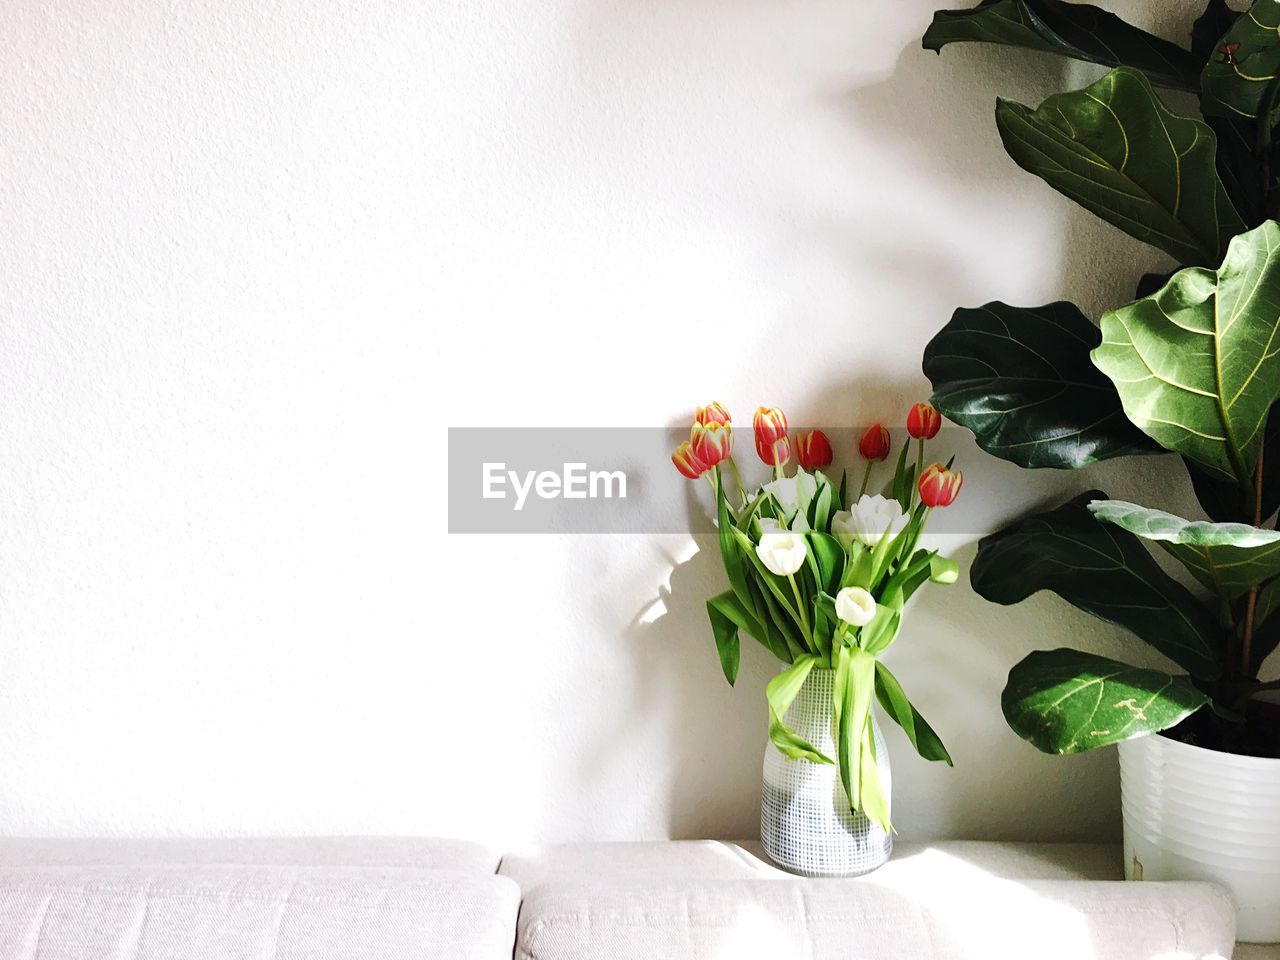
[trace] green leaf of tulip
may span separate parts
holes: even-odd
[[[877,699],[885,713],[901,727],[921,757],[930,761],[943,761],[949,766],[953,766],[953,761],[938,735],[909,701],[896,678],[882,662],[876,661],[876,674],[875,679]]]
[[[838,653],[833,694],[839,697],[836,719],[840,778],[852,809],[861,811],[873,822],[888,832],[892,832],[888,802],[876,768],[872,727],[869,721],[871,704],[875,691],[875,657],[856,647],[842,647]]]
[[[1174,725],[1207,703],[1208,698],[1186,677],[1131,666],[1100,656],[1067,649],[1034,652],[1013,668],[1002,696],[1002,710],[1011,728],[1043,752],[1057,754],[1072,754],[1163,730]]]
[[[930,557],[928,571],[928,579],[934,583],[947,585],[957,582],[959,575],[959,567],[956,561],[938,554],[934,552]]]
[[[722,669],[731,686],[735,684],[739,666],[740,650],[739,630],[745,631],[765,645],[765,630],[751,611],[745,607],[732,590],[708,599],[706,605]]]
[[[1216,271],[1196,267],[1179,271],[1160,292],[1102,316],[1103,343],[1092,352],[1094,363],[1114,381],[1128,417],[1164,447],[1191,458],[1213,475],[1248,489],[1270,408],[1280,394],[1280,224],[1270,221],[1233,239],[1223,263]]]
[[[891,584],[886,586],[881,597],[877,601],[875,614],[869,623],[861,628],[860,647],[869,654],[877,655],[884,652],[895,640],[899,632],[904,604],[904,595],[900,585]]]
[[[810,550],[810,556],[814,558],[819,590],[833,595],[839,592],[845,569],[847,555],[844,549],[835,537],[826,533],[811,533],[806,537]]]
[[[817,664],[817,658],[812,656],[801,656],[786,670],[771,680],[766,688],[766,698],[769,711],[769,734],[771,742],[785,755],[793,759],[806,759],[813,762],[829,764],[834,762],[784,724],[783,718],[803,685],[810,672]]]
[[[1240,16],[1222,37],[1201,73],[1202,109],[1206,114],[1255,118],[1270,105],[1274,107],[1275,93],[1271,86],[1280,70],[1280,0],[1256,0],[1245,15]]]
[[[1103,339],[1098,327],[1067,301],[1036,307],[1017,307],[994,301],[978,308],[961,308],[926,347],[922,369],[934,387],[932,403],[951,421],[970,430],[983,450],[1024,467],[1075,468],[1097,461],[1128,454],[1164,452],[1125,417],[1115,386],[1092,364],[1089,354]]]
[[[720,467],[714,467],[716,498],[718,540],[722,561],[733,592],[743,606],[755,613],[753,600],[747,588],[744,562],[734,538],[735,525],[727,501]]]
[[[1098,518],[1145,539],[1156,542],[1182,563],[1204,586],[1228,600],[1234,600],[1250,589],[1280,574],[1280,532],[1238,523],[1216,523],[1205,521],[1189,521],[1166,512],[1122,501],[1105,500],[1089,503],[1089,511]]]
[[[1217,647],[1220,632],[1214,618],[1193,594],[1163,571],[1133,534],[1097,520],[1086,507],[1090,501],[1107,499],[1105,494],[1093,490],[1051,511],[1031,516],[981,540],[971,571],[971,584],[980,595],[999,604],[1014,604],[1043,589],[1051,590],[1071,604],[1103,620],[1125,627],[1194,675],[1212,680],[1221,674]]]
[[[1175,115],[1162,104],[1144,74],[1122,66],[1083,90],[1051,96],[1036,110],[1011,101],[999,100],[996,111],[997,126],[1008,154],[1022,167],[1117,228],[1172,255],[1179,263],[1207,265],[1219,263],[1231,237],[1245,229],[1216,171],[1216,137],[1202,121]]]
[[[1031,49],[1112,67],[1126,65],[1143,70],[1156,84],[1196,91],[1201,60],[1182,47],[1144,32],[1108,12],[1090,5],[1056,0],[987,0],[973,9],[938,11],[923,38],[924,48],[937,51],[950,42],[979,41]]]

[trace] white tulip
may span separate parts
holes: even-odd
[[[805,561],[807,549],[803,538],[790,532],[771,532],[764,534],[756,548],[757,554],[768,570],[779,576],[789,576],[798,571]]]
[[[851,511],[836,511],[831,517],[830,531],[847,551],[856,539],[855,530],[852,524]]]
[[[847,587],[839,591],[835,599],[836,614],[839,618],[852,626],[859,627],[869,623],[875,616],[877,605],[873,596],[866,590],[860,587]]]
[[[905,524],[906,518],[899,503],[895,500],[879,495],[864,495],[846,511],[839,511],[832,518],[831,531],[846,548],[855,540],[874,548],[886,534],[892,536],[899,532]]]
[[[761,517],[757,516],[756,521],[762,535],[771,533],[784,532],[785,528],[776,519],[767,517]]]
[[[817,480],[801,468],[794,477],[776,479],[763,485],[763,489],[771,494],[789,519],[798,512],[807,509],[817,491]]]

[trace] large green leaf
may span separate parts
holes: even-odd
[[[1088,353],[1102,341],[1100,330],[1071,303],[1061,301],[1037,307],[1017,307],[998,302],[956,310],[950,322],[930,341],[924,352],[923,371],[934,387],[932,403],[949,419],[972,431],[979,445],[989,453],[1025,467],[1074,468],[1116,456],[1162,451],[1126,418],[1114,386],[1091,362]]]
[[[1034,652],[1013,667],[1002,695],[1002,710],[1011,728],[1045,753],[1072,754],[1162,730],[1176,724],[1205,704],[1208,699],[1187,677],[1132,667],[1107,658],[1067,649]]]
[[[1211,57],[1223,36],[1239,18],[1240,14],[1231,8],[1225,0],[1208,0],[1205,9],[1192,25],[1190,51],[1202,64]]]
[[[1232,236],[1245,229],[1216,171],[1216,142],[1212,130],[1202,121],[1175,115],[1162,104],[1143,73],[1120,67],[1085,89],[1051,96],[1036,111],[1012,101],[999,100],[996,111],[997,125],[1007,151],[1016,162],[1092,212],[1140,240],[1161,248],[1183,264],[1217,264]]]
[[[1251,644],[1250,673],[1255,676],[1263,663],[1280,645],[1280,616],[1275,615],[1280,609],[1280,580],[1274,580],[1260,590],[1256,603],[1253,638]]]
[[[1059,0],[986,0],[973,9],[937,11],[923,39],[924,48],[937,51],[950,42],[979,41],[1032,49],[1113,67],[1124,65],[1140,68],[1157,84],[1193,91],[1198,88],[1198,74],[1203,61],[1186,49],[1134,27],[1113,14],[1090,5]]]
[[[1256,125],[1253,120],[1232,111],[1223,115],[1214,115],[1221,108],[1202,101],[1202,106],[1206,108],[1206,121],[1213,130],[1217,140],[1217,169],[1236,210],[1248,224],[1257,224],[1266,218],[1264,200],[1260,187],[1259,166],[1255,154],[1258,137]],[[1218,50],[1224,34],[1243,16],[1229,7],[1225,0],[1209,0],[1203,13],[1196,21],[1192,29],[1191,50],[1203,65],[1223,56]]]
[[[1100,522],[1089,513],[1088,502],[1107,498],[1098,491],[1088,492],[1052,511],[1031,516],[981,540],[971,571],[972,586],[986,599],[1003,604],[1014,604],[1045,588],[1099,618],[1127,628],[1195,676],[1214,679],[1221,674],[1217,651],[1218,628],[1214,619],[1190,591],[1161,570],[1139,540],[1130,533]]]
[[[1280,0],[1256,0],[1248,11],[1239,17],[1222,37],[1201,73],[1202,109],[1205,114],[1254,118],[1264,109],[1267,99],[1276,96],[1271,85],[1280,72]]]
[[[1232,240],[1223,263],[1216,271],[1196,267],[1179,271],[1159,293],[1105,314],[1101,322],[1103,341],[1092,353],[1095,364],[1115,382],[1128,418],[1166,448],[1191,458],[1213,475],[1248,489],[1270,409],[1280,391],[1280,224],[1271,221]]]
[[[1190,521],[1162,511],[1122,501],[1102,500],[1089,504],[1089,511],[1100,519],[1145,539],[1156,542],[1186,566],[1203,585],[1229,600],[1235,599],[1250,589],[1280,574],[1280,532],[1238,523],[1216,523],[1205,521]]]

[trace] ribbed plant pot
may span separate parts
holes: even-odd
[[[1250,757],[1208,750],[1155,734],[1119,744],[1126,878],[1133,880],[1209,880],[1226,887],[1237,907],[1239,940],[1247,942],[1280,942],[1280,759]]]
[[[889,860],[893,838],[864,815],[851,811],[835,765],[787,758],[769,742],[765,751],[761,813],[761,839],[767,857],[786,871],[809,877],[851,877],[871,872]],[[825,755],[836,759],[837,751],[832,703],[833,670],[813,669],[784,717],[785,723]],[[887,746],[873,714],[872,720],[877,767],[886,797],[891,802],[891,772]]]

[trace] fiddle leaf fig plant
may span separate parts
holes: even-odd
[[[1052,96],[1034,108],[1000,98],[995,107],[996,129],[1012,161],[1106,222],[1174,258],[1175,270],[1134,278],[1139,297],[1105,312],[1096,324],[1070,302],[1024,307],[997,302],[958,310],[926,348],[923,365],[939,412],[972,432],[984,451],[1025,468],[1074,469],[1115,457],[1164,452],[1171,469],[1185,469],[1205,517],[1182,517],[1155,507],[1115,500],[1095,490],[983,538],[970,574],[976,591],[992,602],[1012,605],[1043,589],[1142,640],[1169,661],[1169,669],[1150,669],[1068,649],[1033,652],[1012,669],[1001,703],[1012,729],[1043,751],[1067,754],[1169,729],[1197,715],[1202,745],[1242,752],[1258,751],[1256,695],[1280,684],[1259,674],[1280,641],[1280,536],[1274,516],[1280,503],[1280,261],[1278,122],[1280,118],[1280,0],[1257,0],[1244,12],[1210,0],[1186,47],[1157,37],[1092,6],[1055,0],[985,0],[972,9],[939,11],[923,40],[928,50],[963,41],[1011,45],[1111,68],[1088,86]],[[1198,93],[1202,116],[1184,116],[1165,103],[1157,87]],[[1172,576],[1151,552],[1166,554],[1184,573]],[[1263,748],[1280,755],[1280,741]]]

